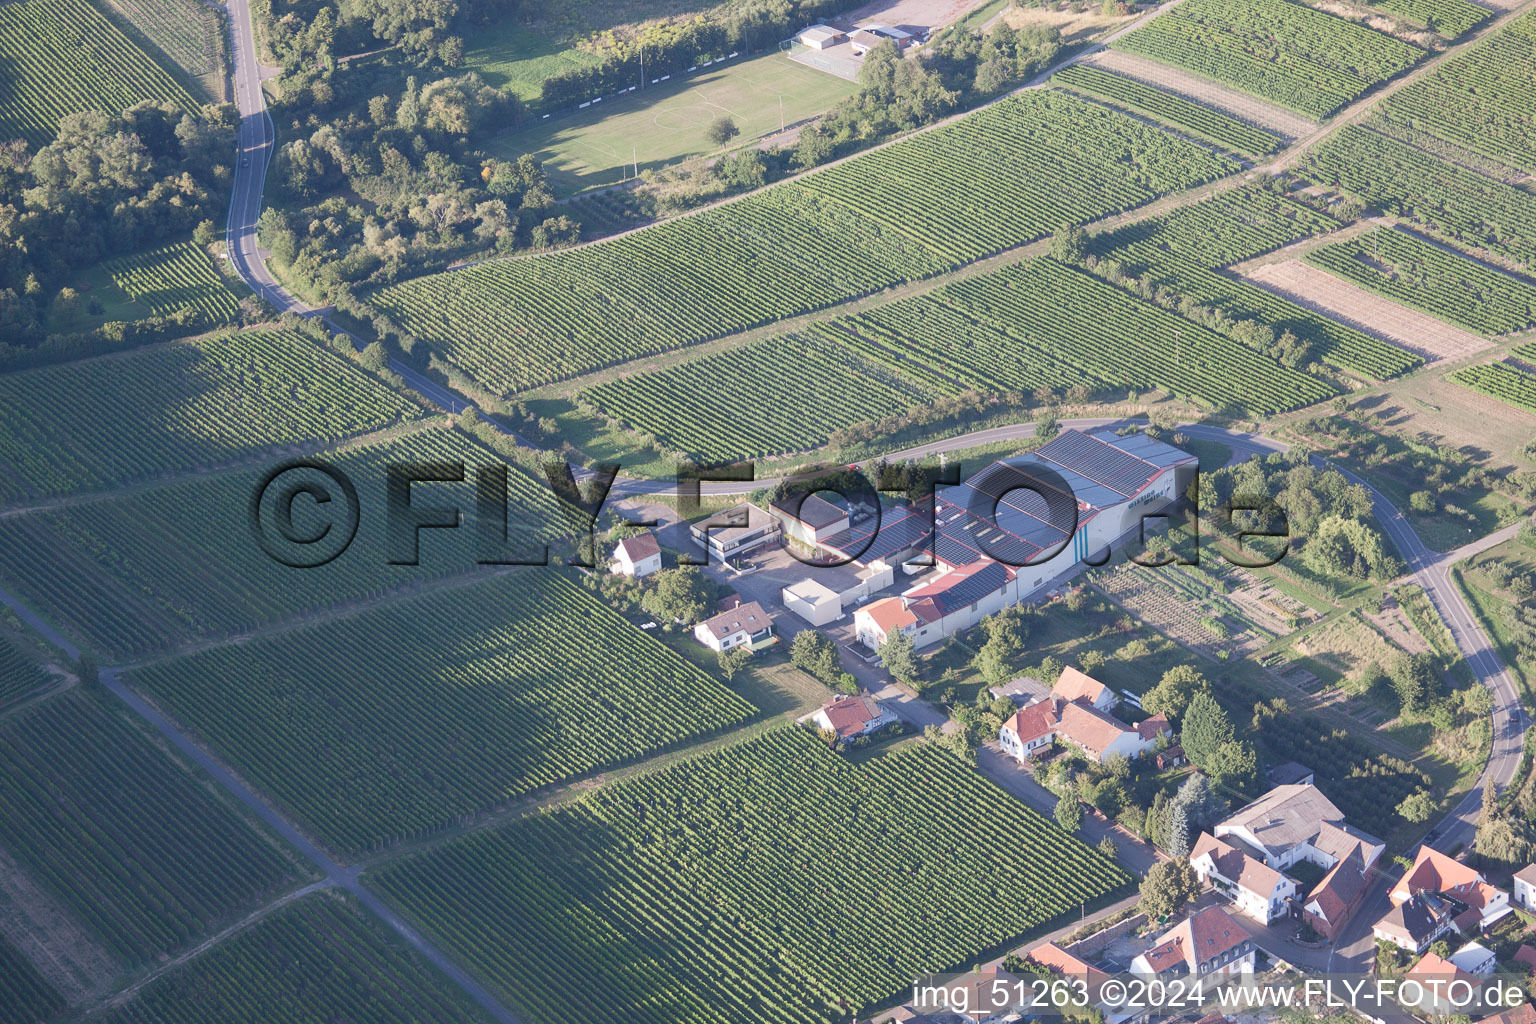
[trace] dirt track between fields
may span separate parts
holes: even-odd
[[[1225,112],[1257,125],[1274,130],[1292,140],[1303,137],[1317,130],[1318,124],[1300,115],[1171,66],[1120,50],[1108,49],[1084,58],[1084,62],[1149,83]]]
[[[1492,346],[1489,340],[1397,303],[1296,260],[1287,260],[1252,268],[1246,275],[1248,279],[1300,304],[1415,352],[1431,362],[1461,358]]]

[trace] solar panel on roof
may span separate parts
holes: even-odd
[[[1154,473],[1154,467],[1103,441],[1074,431],[1065,433],[1056,440],[1037,450],[1035,454],[1079,473],[1128,497],[1141,488]]]

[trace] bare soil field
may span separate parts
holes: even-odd
[[[0,933],[28,959],[43,978],[73,1005],[98,992],[116,976],[118,969],[111,957],[69,909],[40,887],[4,851],[0,851]]]
[[[872,0],[856,9],[843,19],[855,25],[875,24],[898,28],[911,32],[924,29],[932,30],[949,24],[988,0]]]
[[[1034,25],[1044,25],[1056,27],[1064,44],[1087,42],[1136,20],[1140,16],[1139,12],[1120,17],[1103,15],[1096,6],[1082,12],[1049,9],[1010,7],[1004,11],[1002,18],[1011,28],[1020,29]]]
[[[1304,117],[1176,68],[1136,55],[1109,48],[1084,58],[1085,62],[1152,84],[1295,139],[1317,130],[1318,124]]]
[[[1286,298],[1422,355],[1430,362],[1462,358],[1492,346],[1490,341],[1421,312],[1403,306],[1295,260],[1288,260],[1251,269],[1245,277]]]

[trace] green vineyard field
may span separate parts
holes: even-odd
[[[629,375],[585,389],[580,396],[628,428],[653,433],[664,446],[703,460],[722,461],[800,451],[822,446],[832,431],[863,421],[888,416],[928,402],[935,393],[814,334],[780,336],[693,360],[655,372]]]
[[[1381,229],[1345,242],[1312,250],[1305,261],[1382,295],[1468,329],[1487,334],[1504,334],[1536,326],[1536,287],[1403,232]]]
[[[334,848],[350,852],[433,830],[547,785],[571,779],[601,767],[646,756],[705,733],[742,723],[755,709],[554,570],[535,568],[447,592],[408,600],[337,623],[306,628],[260,643],[220,649],[138,670],[131,678]]]
[[[283,445],[332,442],[420,418],[421,408],[390,391],[351,362],[293,331],[244,331],[148,348],[118,355],[0,376],[0,466],[0,501],[7,504],[80,491],[89,491],[243,459]]]
[[[123,965],[133,965],[178,948],[295,882],[293,869],[274,847],[129,726],[86,696],[70,693],[55,697],[0,721],[0,846],[33,880],[70,909]]]
[[[1053,75],[1052,82],[1065,85],[1075,90],[1110,100],[1129,109],[1160,121],[1188,134],[1242,155],[1254,157],[1266,155],[1280,148],[1282,141],[1278,136],[1201,104],[1128,77],[1083,64],[1075,64]]]
[[[1485,248],[1522,264],[1536,273],[1536,194],[1454,165],[1368,129],[1349,124],[1329,141],[1309,154],[1300,172],[1321,186],[1352,192],[1371,205],[1413,221],[1472,248]]]
[[[1382,116],[1492,158],[1529,173],[1536,173],[1536,79],[1529,71],[1536,63],[1536,14],[1528,14],[1483,43],[1439,67],[1435,73],[1388,97],[1382,104]]]
[[[362,911],[351,899],[316,893],[283,907],[192,961],[151,982],[124,1005],[96,1018],[107,1024],[273,1024],[289,1022],[392,1024],[486,1024],[488,1019],[480,1008],[436,969]]]
[[[189,76],[194,78],[220,73],[224,48],[221,38],[222,22],[213,9],[194,0],[108,0],[112,7],[128,20]]]
[[[259,465],[110,498],[0,519],[0,577],[50,618],[114,657],[125,658],[204,639],[234,634],[476,568],[475,487],[472,478],[463,483],[426,483],[413,486],[413,505],[456,505],[465,511],[464,529],[422,531],[419,565],[391,565],[385,526],[385,464],[467,461],[470,472],[480,464],[504,465],[505,461],[459,433],[432,426],[394,439],[321,455],[355,482],[361,513],[356,539],[344,554],[320,568],[296,569],[267,557],[254,539],[249,507],[263,476],[289,460],[275,458]],[[567,535],[568,528],[548,486],[513,468],[509,472],[509,522],[525,546],[545,537]],[[308,533],[323,521],[298,509],[299,532]]]
[[[1433,30],[1448,39],[1458,38],[1492,16],[1489,9],[1466,0],[1382,0],[1371,5],[1376,9],[1388,12],[1421,26],[1432,26]]]
[[[1473,390],[1536,416],[1536,374],[1520,367],[1501,362],[1465,367],[1450,374],[1449,379]],[[1526,358],[1536,360],[1536,352],[1531,352]]]
[[[1327,117],[1374,85],[1415,65],[1427,52],[1379,32],[1288,0],[1188,0],[1114,43],[1117,48],[1192,71],[1317,119]]]
[[[806,731],[786,727],[726,749],[611,785],[568,806],[466,837],[372,873],[366,880],[499,988],[529,1024],[622,1020],[634,1024],[829,1024],[889,998],[926,971],[954,968],[1128,885],[1120,867],[1054,826],[931,743],[902,748],[855,768]]]
[[[186,111],[196,111],[200,106],[176,80],[139,49],[87,0],[25,0],[0,5],[0,65],[4,70],[6,87],[0,94],[0,139],[22,138],[35,145],[45,144],[55,136],[58,119],[70,113],[93,109],[115,114],[143,100],[171,101]]]
[[[0,1024],[33,1024],[50,1019],[65,1009],[65,1001],[46,981],[18,949],[0,935]]]
[[[49,682],[49,674],[40,666],[31,661],[4,636],[0,636],[0,708],[27,696]]]
[[[405,282],[374,293],[370,301],[495,392],[509,393],[803,313],[936,273],[1048,234],[1064,222],[1079,222],[1147,203],[1159,192],[1201,184],[1237,170],[1235,163],[1128,117],[1064,93],[1036,91],[990,107],[943,127],[701,214],[678,218],[614,240],[539,257],[494,262]]]
[[[105,264],[104,270],[123,293],[156,316],[167,316],[182,308],[195,308],[214,323],[233,320],[238,311],[238,299],[221,278],[204,249],[189,242],[182,242],[147,252],[110,261]]]

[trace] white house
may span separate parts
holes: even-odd
[[[899,597],[891,597],[875,601],[855,611],[854,616],[855,633],[860,642],[870,650],[877,651],[893,633],[902,632],[911,637],[915,648],[920,649],[942,638],[934,619],[920,619],[918,612],[928,610],[908,608]]]
[[[1388,894],[1393,905],[1400,905],[1417,893],[1433,893],[1447,898],[1463,908],[1457,913],[1458,925],[1466,924],[1478,928],[1486,928],[1512,912],[1508,895],[1488,882],[1479,871],[1423,844],[1419,850],[1414,863]]]
[[[777,546],[781,540],[780,521],[752,504],[744,502],[691,525],[690,532],[695,542],[707,550],[708,554],[724,562],[747,555],[766,546]]]
[[[999,738],[1003,750],[1021,762],[1040,756],[1050,750],[1060,723],[1057,713],[1057,705],[1054,700],[1045,699],[1026,706],[1004,721],[1000,729]]]
[[[1328,870],[1358,848],[1366,870],[1377,861],[1384,849],[1384,841],[1345,824],[1343,814],[1314,786],[1302,784],[1277,786],[1261,797],[1240,809],[1214,828],[1215,838],[1237,841],[1273,868],[1284,871],[1303,859]]]
[[[1469,941],[1454,952],[1449,961],[1459,970],[1472,975],[1491,975],[1497,967],[1497,958],[1493,951],[1475,941]]]
[[[1530,910],[1536,909],[1536,864],[1530,864],[1523,868],[1513,876],[1513,901],[1515,905]]]
[[[774,640],[772,619],[757,602],[746,602],[712,617],[695,626],[694,635],[701,644],[717,652],[746,645],[755,650]]]
[[[1079,749],[1091,760],[1102,763],[1117,755],[1133,759],[1154,751],[1160,736],[1171,733],[1171,727],[1166,717],[1160,713],[1131,726],[1082,699],[1061,704],[1058,736]]]
[[[648,532],[619,540],[616,547],[612,566],[614,571],[635,578],[640,578],[657,571],[661,568],[661,552],[656,536],[652,533]]]
[[[1288,913],[1289,901],[1297,894],[1296,883],[1284,874],[1241,850],[1207,833],[1201,833],[1190,855],[1190,864],[1202,881],[1230,897],[1239,911],[1260,923],[1266,925]]]
[[[1052,689],[1052,695],[1068,701],[1075,701],[1082,697],[1099,710],[1107,712],[1113,711],[1119,701],[1119,697],[1112,688],[1070,665],[1062,669],[1060,677]]]
[[[1217,979],[1254,972],[1257,949],[1247,928],[1217,905],[1199,911],[1158,938],[1153,946],[1133,960],[1129,969],[1131,973],[1143,976],[1165,978],[1183,975]]]
[[[824,704],[811,718],[819,728],[833,732],[841,740],[849,740],[878,731],[898,721],[897,716],[871,696],[839,696]]]
[[[1373,934],[1376,939],[1394,944],[1415,953],[1422,953],[1435,941],[1453,930],[1458,907],[1436,894],[1426,892],[1415,894],[1403,902],[1396,904],[1373,925]]]
[[[813,626],[822,626],[834,621],[842,616],[842,605],[839,595],[835,591],[816,580],[809,577],[781,590],[781,599],[786,608],[799,616]]]

